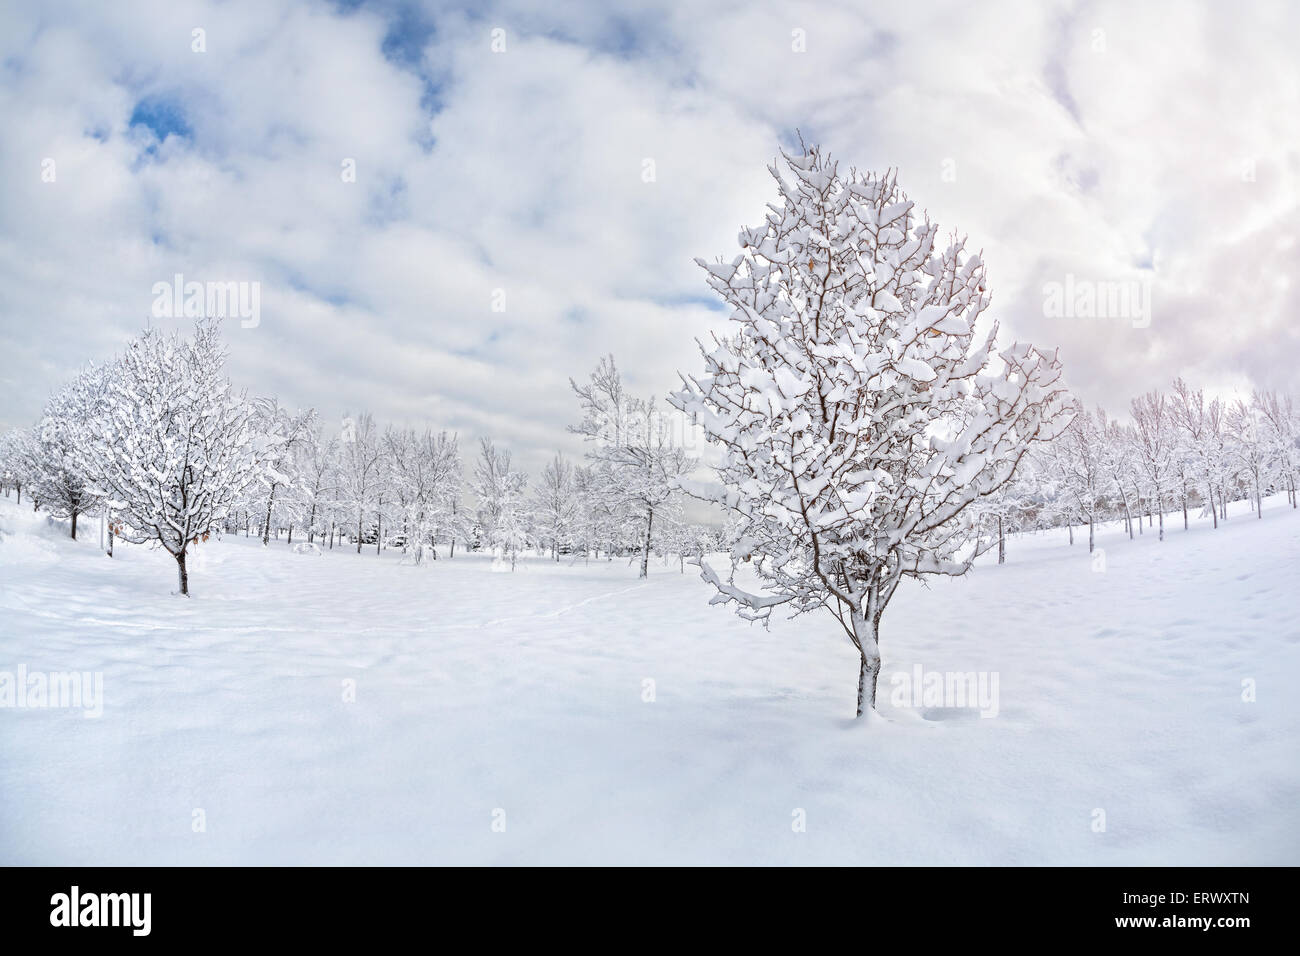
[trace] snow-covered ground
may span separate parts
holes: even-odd
[[[87,719],[79,709],[0,708],[0,864],[383,863],[1300,864],[1300,515],[1275,498],[1258,521],[1240,503],[1220,530],[1170,517],[1166,542],[1104,530],[1105,571],[1094,570],[1083,533],[1070,548],[1063,533],[1010,539],[1008,565],[982,564],[968,579],[903,586],[882,621],[884,718],[865,725],[852,721],[857,657],[827,618],[780,620],[767,632],[707,603],[712,591],[694,575],[657,563],[644,583],[626,561],[569,564],[533,559],[504,574],[478,555],[412,568],[392,553],[302,555],[238,537],[201,545],[190,563],[192,599],[176,598],[174,564],[162,553],[122,546],[112,561],[99,554],[97,521],[85,521],[82,542],[0,498],[0,672],[102,672],[103,716]],[[997,717],[983,718],[974,709],[891,707],[891,676],[923,672],[987,672],[998,677]],[[1245,680],[1255,680],[1256,701],[1242,700]]]

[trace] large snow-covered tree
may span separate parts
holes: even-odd
[[[919,214],[890,174],[841,173],[835,161],[815,146],[770,168],[781,196],[760,227],[741,230],[741,253],[730,262],[704,263],[710,286],[730,305],[733,334],[700,345],[705,367],[670,398],[721,448],[719,501],[740,517],[728,576],[700,560],[702,575],[717,589],[716,603],[735,603],[742,617],[764,620],[782,605],[796,614],[826,609],[859,653],[858,715],[873,710],[881,661],[878,642],[881,617],[903,576],[962,575],[972,565],[977,520],[971,504],[1005,484],[1033,443],[1052,439],[1068,421],[1069,411],[1057,357],[1023,344],[995,350],[996,324],[977,334],[976,323],[991,302],[982,261],[954,237],[941,244],[938,226]],[[762,588],[751,591],[736,582],[735,570],[749,561]]]
[[[189,595],[186,558],[190,548],[219,529],[235,502],[258,476],[259,468],[253,423],[255,410],[244,395],[235,393],[223,373],[225,357],[216,323],[199,323],[191,339],[148,329],[103,374],[103,393],[79,446],[80,464],[98,494],[107,498],[116,520],[118,534],[132,542],[151,542],[164,548],[176,560],[180,594]]]

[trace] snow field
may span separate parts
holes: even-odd
[[[1259,521],[1239,502],[1221,529],[1166,516],[1166,542],[1101,529],[1107,569],[1095,572],[1082,535],[1071,549],[1063,532],[1011,537],[1004,567],[985,560],[966,579],[904,584],[882,620],[881,717],[864,723],[852,720],[857,654],[826,618],[775,619],[769,632],[707,603],[713,591],[693,574],[654,561],[644,583],[626,560],[556,563],[534,556],[509,574],[478,554],[412,567],[393,552],[293,554],[285,543],[230,537],[198,546],[190,563],[191,599],[176,597],[174,563],[165,553],[121,545],[112,561],[98,553],[97,523],[87,519],[75,544],[55,525],[0,498],[0,670],[102,672],[104,716],[88,719],[77,709],[0,707],[0,864],[380,863],[1295,864],[1300,858],[1298,733],[1300,515],[1274,497]],[[985,720],[973,709],[891,707],[891,677],[919,665],[927,671],[997,673],[998,716]],[[1256,700],[1242,700],[1245,680],[1255,681]]]

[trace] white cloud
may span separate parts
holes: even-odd
[[[639,391],[663,393],[697,363],[692,339],[721,322],[692,258],[733,255],[739,226],[758,222],[773,194],[764,166],[798,127],[855,166],[898,166],[904,187],[946,227],[962,230],[989,261],[997,311],[1009,335],[1061,347],[1071,382],[1084,398],[1113,406],[1180,373],[1214,389],[1254,382],[1297,389],[1297,199],[1300,168],[1295,9],[1286,4],[1087,4],[693,4],[494,6],[483,14],[430,3],[414,18],[386,4],[281,3],[84,5],[71,12],[7,6],[0,14],[0,108],[8,122],[0,153],[0,425],[30,421],[49,390],[88,359],[107,357],[146,322],[153,283],[173,276],[262,282],[262,324],[229,332],[235,381],[320,409],[326,421],[366,407],[382,420],[460,429],[466,442],[489,432],[534,468],[552,448],[580,449],[562,427],[576,415],[566,384],[612,350]],[[1043,317],[1043,285],[1070,273],[1095,280],[1150,279],[1154,293],[1151,327]],[[129,119],[142,98],[175,106],[192,132],[159,142]],[[384,58],[395,24],[432,23],[422,57]],[[491,52],[492,28],[506,29],[507,53]],[[40,181],[43,158],[56,160],[57,182]],[[207,53],[191,51],[193,28],[206,30]],[[344,159],[356,160],[357,182],[339,176]],[[495,289],[505,290],[505,312],[491,310]],[[804,30],[805,53],[792,49],[793,30]]]

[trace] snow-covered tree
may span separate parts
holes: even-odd
[[[93,420],[104,384],[104,370],[92,367],[55,393],[46,404],[42,417],[25,445],[29,494],[54,516],[70,519],[70,537],[76,538],[78,517],[97,507],[101,497],[94,486],[79,450],[86,437],[86,424]]]
[[[382,501],[381,488],[383,477],[381,461],[381,440],[371,415],[367,413],[359,416],[356,420],[346,419],[348,425],[340,439],[340,501],[355,523],[356,533],[356,551],[360,555],[367,520],[376,518]]]
[[[525,495],[528,476],[512,467],[510,451],[496,448],[490,439],[482,438],[480,448],[480,459],[476,465],[472,490],[479,502],[478,517],[485,544],[510,561],[510,567],[514,570],[518,553],[529,546],[530,515]]]
[[[338,456],[338,446],[337,439],[324,440],[320,427],[312,428],[297,448],[295,469],[298,477],[296,491],[309,542],[313,542],[319,533],[323,538],[337,492],[338,475],[336,463]]]
[[[595,465],[587,466],[575,466],[573,472],[573,486],[575,506],[573,525],[573,535],[584,553],[584,559],[588,559],[593,550],[598,558],[600,552],[613,537],[613,526],[616,515],[604,490],[608,483],[601,473],[602,469]]]
[[[299,475],[297,471],[303,446],[312,440],[315,423],[315,410],[292,412],[282,407],[276,398],[265,398],[254,402],[257,412],[256,427],[261,436],[261,467],[265,487],[265,511],[262,524],[262,538],[264,546],[268,545],[274,524],[277,529],[295,518],[301,501],[297,496]],[[277,521],[275,511],[277,502],[283,510],[282,521]]]
[[[1176,473],[1174,460],[1175,440],[1170,402],[1161,392],[1151,391],[1131,400],[1131,411],[1134,422],[1132,447],[1143,478],[1149,502],[1155,505],[1159,528],[1158,539],[1164,541],[1163,513],[1165,500],[1172,488]]]
[[[598,473],[609,480],[606,489],[613,503],[636,512],[640,521],[642,557],[640,576],[647,577],[656,512],[677,492],[677,481],[695,467],[695,463],[674,440],[671,425],[658,400],[637,398],[627,393],[613,355],[601,359],[586,385],[580,385],[571,378],[570,383],[579,400],[584,419],[569,430],[581,435],[589,444],[588,459],[606,467]]]
[[[572,465],[558,453],[543,469],[539,481],[534,491],[532,509],[539,546],[550,549],[554,560],[558,561],[561,549],[570,542],[575,529],[577,506]]]
[[[461,491],[462,469],[457,436],[434,432],[396,431],[390,429],[385,436],[385,457],[390,466],[394,518],[401,524],[406,543],[403,549],[412,553],[415,565],[422,563],[426,549],[437,559],[436,544],[440,537],[452,531],[456,500]]]
[[[108,499],[116,519],[118,533],[131,542],[152,542],[170,552],[177,564],[180,595],[189,595],[186,557],[190,548],[220,528],[235,502],[259,474],[254,436],[254,406],[241,394],[236,394],[223,374],[225,355],[215,323],[199,323],[190,339],[150,329],[129,345],[123,355],[103,373],[104,392],[79,447],[80,464],[98,494]]]
[[[3,483],[7,496],[11,488],[16,491],[16,503],[21,505],[23,488],[27,486],[32,455],[30,447],[34,437],[30,429],[14,428],[0,436],[0,479]]]
[[[1009,481],[1032,443],[1053,439],[1069,418],[1057,358],[1022,344],[995,351],[996,324],[980,337],[974,326],[990,302],[982,259],[966,253],[962,238],[938,246],[939,227],[918,215],[891,175],[841,174],[835,162],[815,146],[801,155],[785,155],[785,173],[771,166],[781,197],[760,227],[741,231],[742,253],[730,262],[706,265],[709,284],[731,306],[734,334],[701,346],[705,373],[683,377],[684,387],[671,398],[721,449],[719,500],[742,520],[727,579],[701,559],[701,573],[717,590],[716,603],[736,603],[742,618],[765,620],[778,605],[796,614],[826,608],[859,652],[858,715],[874,708],[881,660],[878,643],[880,619],[903,576],[962,575],[972,564],[977,520],[971,505]],[[764,589],[753,593],[736,584],[734,573],[740,562],[750,562]]]
[[[1100,462],[1109,495],[1120,503],[1127,532],[1132,540],[1134,536],[1134,510],[1137,506],[1139,481],[1131,449],[1133,439],[1130,430],[1118,421],[1109,418],[1100,407],[1097,411]],[[1136,523],[1140,526],[1140,518]]]
[[[1289,501],[1293,508],[1297,508],[1297,474],[1300,470],[1300,419],[1290,396],[1272,391],[1258,391],[1251,397],[1262,418],[1268,454],[1276,474],[1280,477]]]
[[[1019,465],[1015,476],[993,492],[977,500],[973,506],[980,519],[982,543],[977,549],[981,554],[996,546],[998,564],[1006,562],[1006,543],[1008,535],[1030,528],[1034,519],[1041,511],[1042,497],[1040,482],[1032,456],[1026,456]]]
[[[1253,501],[1257,517],[1262,518],[1262,500],[1264,487],[1268,480],[1270,467],[1269,440],[1264,417],[1257,402],[1237,400],[1228,410],[1228,428],[1232,439],[1230,447],[1235,463],[1247,482],[1248,495]]]
[[[1051,461],[1057,477],[1059,489],[1068,496],[1073,512],[1087,521],[1089,533],[1088,541],[1090,554],[1095,548],[1095,523],[1102,517],[1107,479],[1103,456],[1103,434],[1095,418],[1077,405],[1069,427],[1051,444]]]

